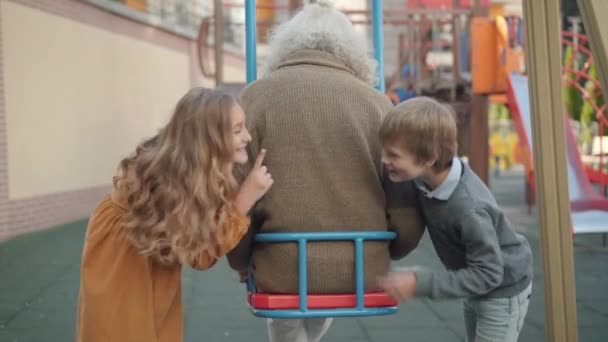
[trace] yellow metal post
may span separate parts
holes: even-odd
[[[579,7],[585,28],[589,37],[589,42],[598,72],[598,77],[601,82],[604,98],[608,100],[608,25],[600,23],[608,17],[608,1],[604,0],[578,0]]]
[[[535,174],[536,178],[540,228],[540,239],[544,277],[546,340],[553,342],[573,342],[578,341],[574,276],[573,253],[571,228],[570,205],[567,182],[566,151],[561,76],[560,0],[524,0],[524,17],[526,24],[526,62],[529,75],[529,85],[533,135]]]

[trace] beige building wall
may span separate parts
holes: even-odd
[[[190,87],[189,72],[189,56],[184,53],[53,15],[18,4],[6,1],[1,4],[3,53],[7,128],[9,195],[10,200],[107,185],[113,174],[118,160],[129,154],[141,139],[151,135],[166,122],[175,103]]]
[[[0,241],[23,233],[47,228],[87,217],[99,201],[109,190],[113,173],[119,160],[131,152],[139,141],[152,134],[167,121],[176,102],[192,85],[213,86],[213,81],[201,78],[196,59],[195,43],[190,39],[119,16],[77,0],[1,0],[0,5]],[[237,78],[242,62],[237,59],[229,66],[231,76]]]

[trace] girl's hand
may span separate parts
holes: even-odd
[[[274,182],[266,167],[262,165],[266,153],[266,149],[262,149],[256,159],[254,166],[245,180],[242,184],[236,199],[236,207],[246,214],[253,206],[270,188]]]

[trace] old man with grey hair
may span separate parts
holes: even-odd
[[[298,292],[298,256],[296,243],[253,244],[253,234],[261,232],[324,232],[390,230],[382,178],[381,149],[378,134],[383,117],[393,106],[387,97],[375,89],[376,64],[366,38],[357,33],[349,19],[326,0],[321,0],[307,6],[290,20],[277,28],[271,35],[263,77],[244,88],[241,99],[252,138],[249,154],[256,157],[262,148],[267,150],[265,164],[273,175],[274,186],[258,204],[256,209],[268,214],[264,222],[252,225],[249,233],[228,256],[231,267],[240,272],[245,272],[252,257],[255,283],[260,292],[285,294]],[[353,242],[309,242],[308,247],[308,292],[318,294],[351,293],[355,291]],[[421,220],[411,198],[404,196],[397,207],[391,209],[401,224],[398,239],[390,243],[381,241],[366,242],[364,247],[365,291],[379,291],[375,278],[387,274],[391,258],[401,258],[415,247],[422,232]],[[268,331],[271,342],[299,342],[320,341],[332,322],[330,318],[268,319]]]

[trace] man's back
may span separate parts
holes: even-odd
[[[384,194],[381,182],[380,146],[377,135],[383,115],[392,107],[388,98],[355,78],[344,66],[330,55],[319,51],[302,51],[285,62],[279,69],[244,90],[242,99],[253,138],[251,153],[255,155],[261,147],[267,150],[265,162],[275,181],[274,185],[258,206],[269,214],[260,230],[264,232],[365,231],[387,229]],[[351,242],[320,242],[310,244],[308,250],[309,272],[309,291],[314,292],[349,292],[354,290],[354,250]],[[297,250],[295,244],[257,245],[254,251],[255,277],[257,286],[266,291],[279,292],[297,292]],[[388,244],[381,242],[367,242],[365,250],[366,287],[375,289],[375,277],[387,272],[389,261]]]

